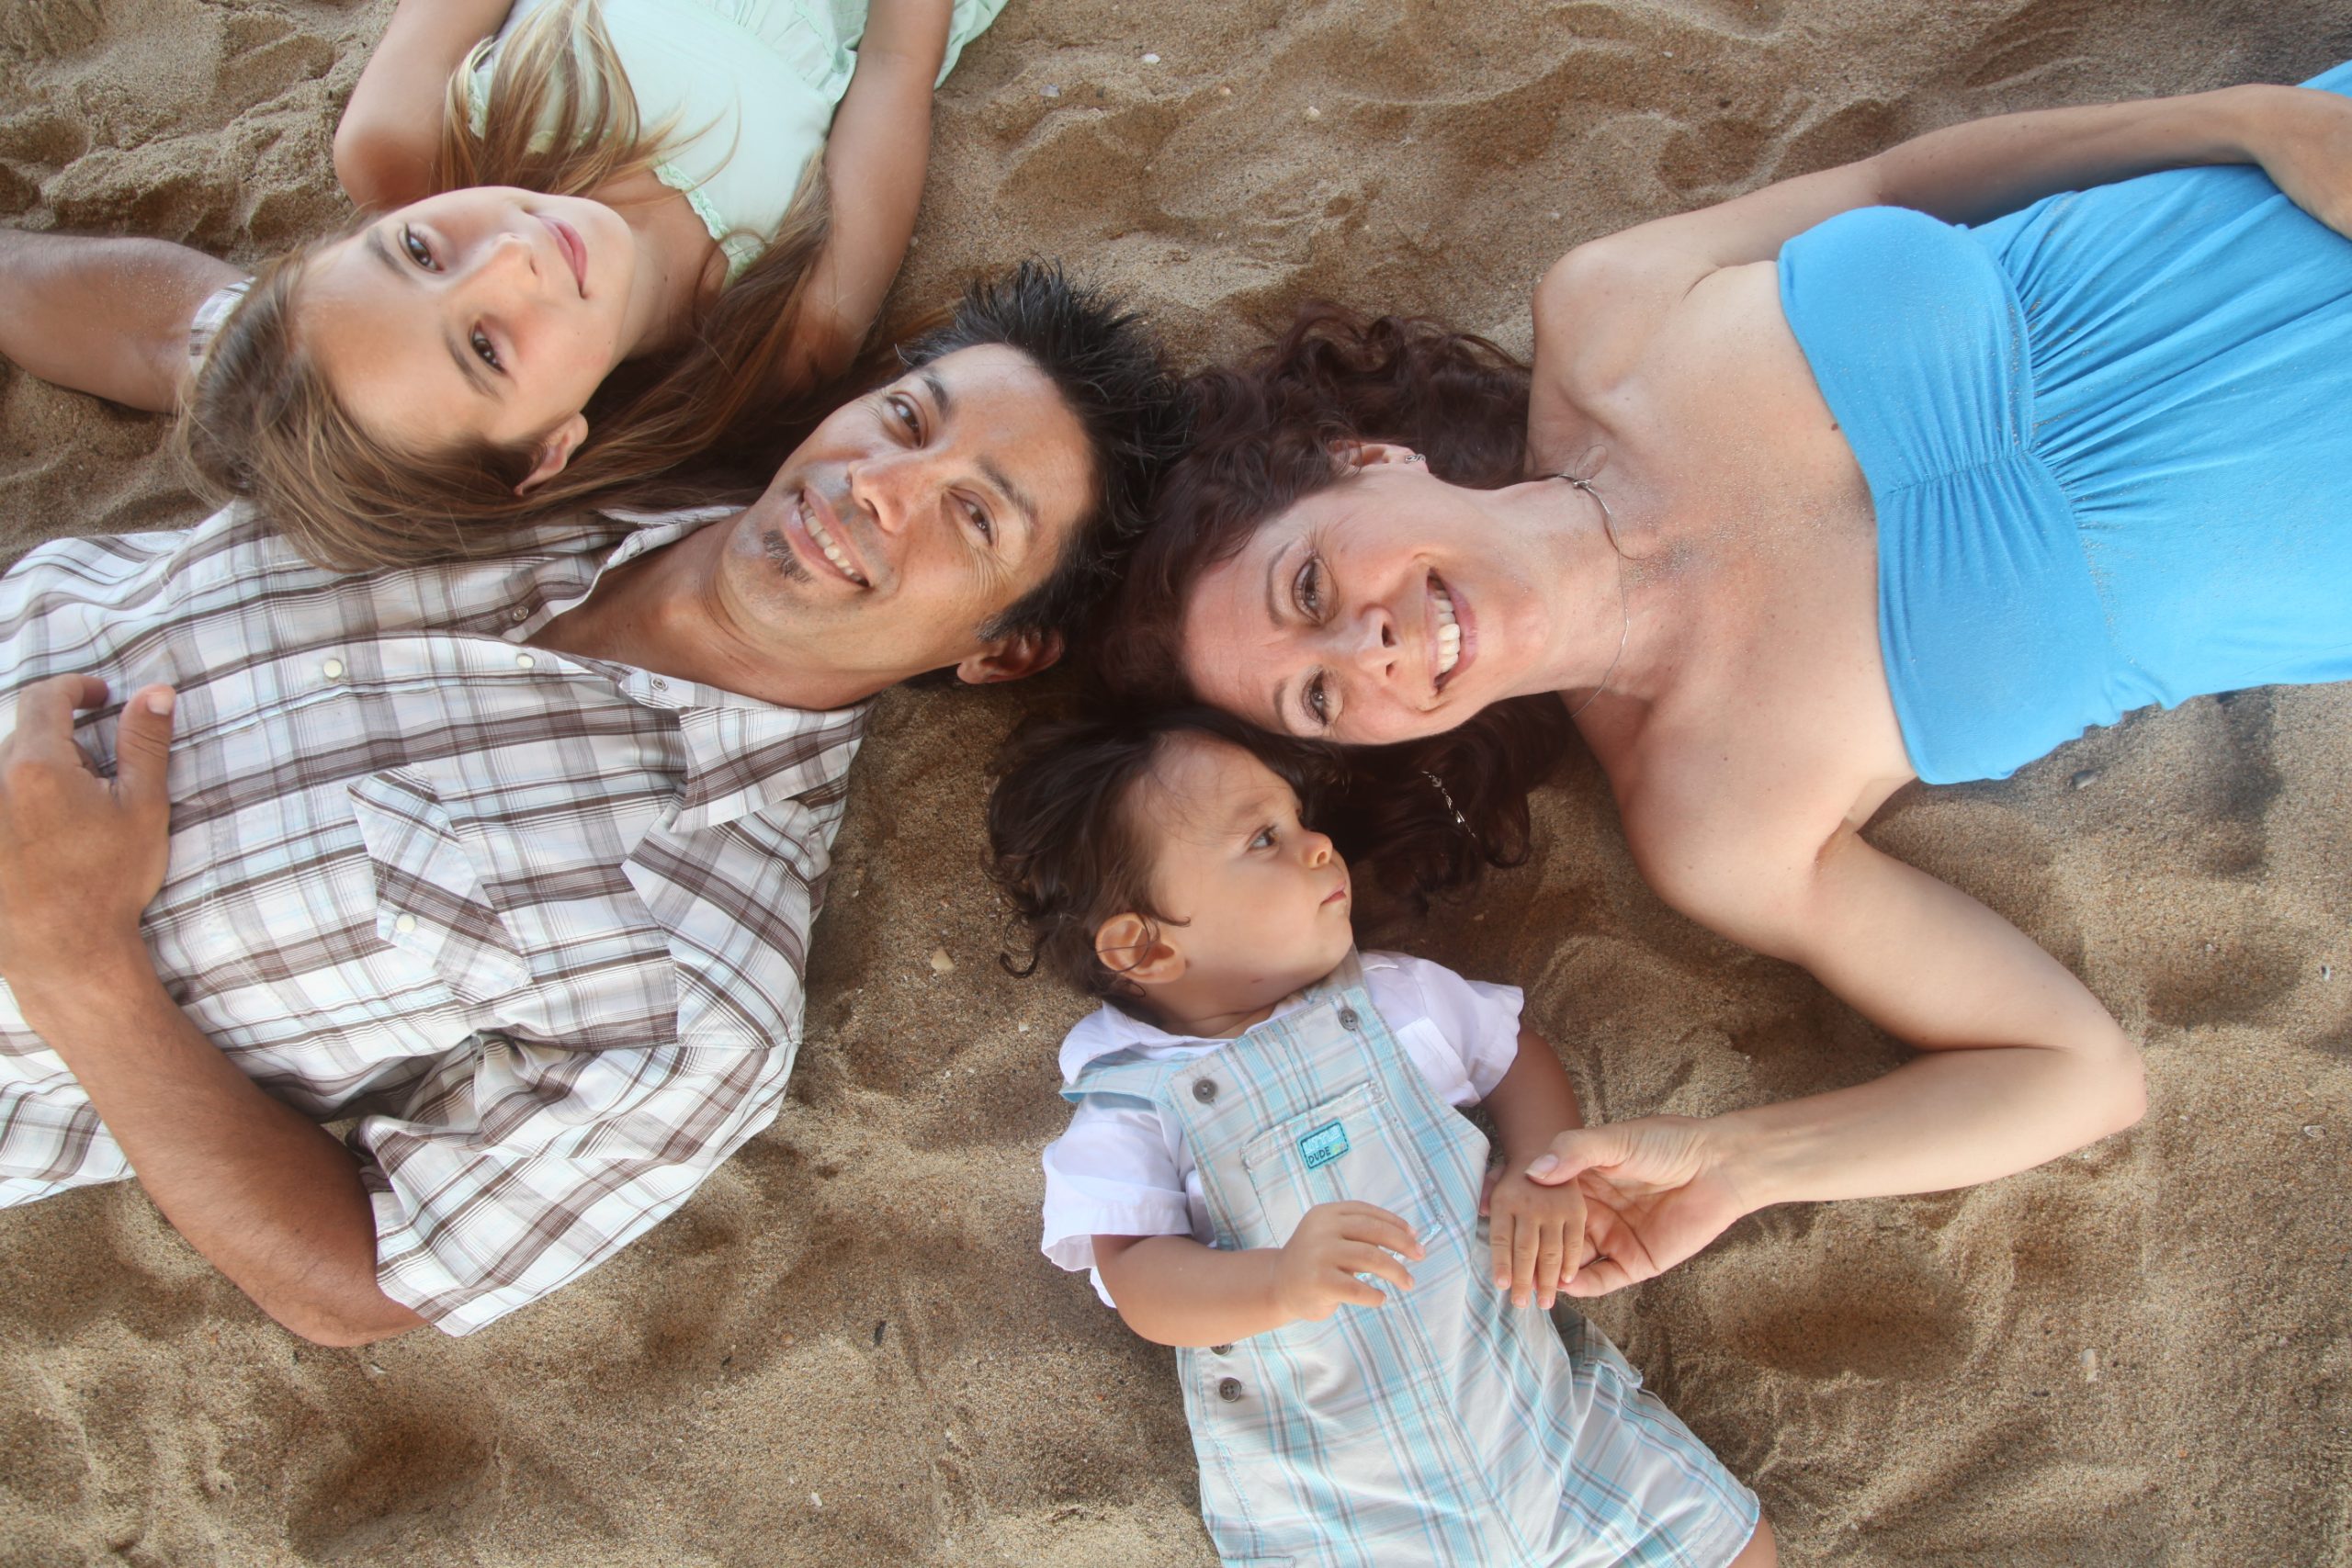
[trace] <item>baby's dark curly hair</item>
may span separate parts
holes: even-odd
[[[1103,962],[1095,948],[1095,933],[1105,919],[1132,911],[1154,927],[1172,921],[1152,897],[1156,844],[1132,810],[1136,785],[1152,775],[1170,747],[1190,739],[1224,742],[1246,750],[1287,782],[1299,796],[1303,819],[1312,822],[1331,763],[1323,751],[1262,732],[1240,719],[1205,706],[1178,706],[1077,719],[1039,717],[1023,724],[1000,751],[991,771],[997,778],[988,805],[989,874],[1014,908],[1015,943],[1028,949],[1022,962],[1000,956],[1008,972],[1025,976],[1040,966],[1085,995],[1126,1004],[1140,999],[1140,988]]]

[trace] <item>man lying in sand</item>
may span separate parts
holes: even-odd
[[[50,543],[0,580],[0,1205],[135,1174],[171,1224],[272,1317],[313,1341],[356,1345],[417,1326],[466,1334],[583,1274],[665,1215],[775,1113],[800,1035],[803,961],[868,696],[909,676],[951,667],[967,682],[1019,678],[1055,660],[1180,424],[1174,387],[1141,323],[1046,267],[973,289],[947,324],[912,345],[904,376],[828,416],[746,509],[623,524],[594,515],[520,536],[509,558],[335,577],[232,507],[189,531]]]

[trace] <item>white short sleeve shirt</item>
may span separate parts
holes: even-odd
[[[1179,1130],[1165,1125],[1155,1111],[1091,1102],[1079,1106],[1066,1133],[1045,1149],[1044,1253],[1061,1268],[1089,1270],[1103,1302],[1112,1300],[1093,1265],[1093,1235],[1188,1235],[1207,1245],[1213,1236],[1204,1192]],[[1518,987],[1469,980],[1437,964],[1397,953],[1363,953],[1365,986],[1382,1018],[1426,1081],[1451,1106],[1465,1108],[1490,1094],[1516,1058],[1523,995]],[[1126,1050],[1159,1059],[1182,1059],[1212,1053],[1234,1043],[1171,1034],[1108,1004],[1076,1025],[1062,1044],[1058,1064],[1067,1085],[1098,1056]]]

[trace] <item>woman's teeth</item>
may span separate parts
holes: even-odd
[[[861,586],[870,586],[865,578],[853,568],[848,558],[804,500],[797,502],[800,520],[804,528],[828,561],[852,581]]]
[[[1461,653],[1462,633],[1449,595],[1444,588],[1433,580],[1430,588],[1437,607],[1439,625],[1437,635],[1436,666],[1441,678],[1450,673],[1459,661]]]

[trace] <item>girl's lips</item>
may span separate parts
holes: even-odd
[[[541,221],[549,229],[573,274],[578,293],[584,299],[587,261],[584,241],[571,226],[560,220],[538,213]]]

